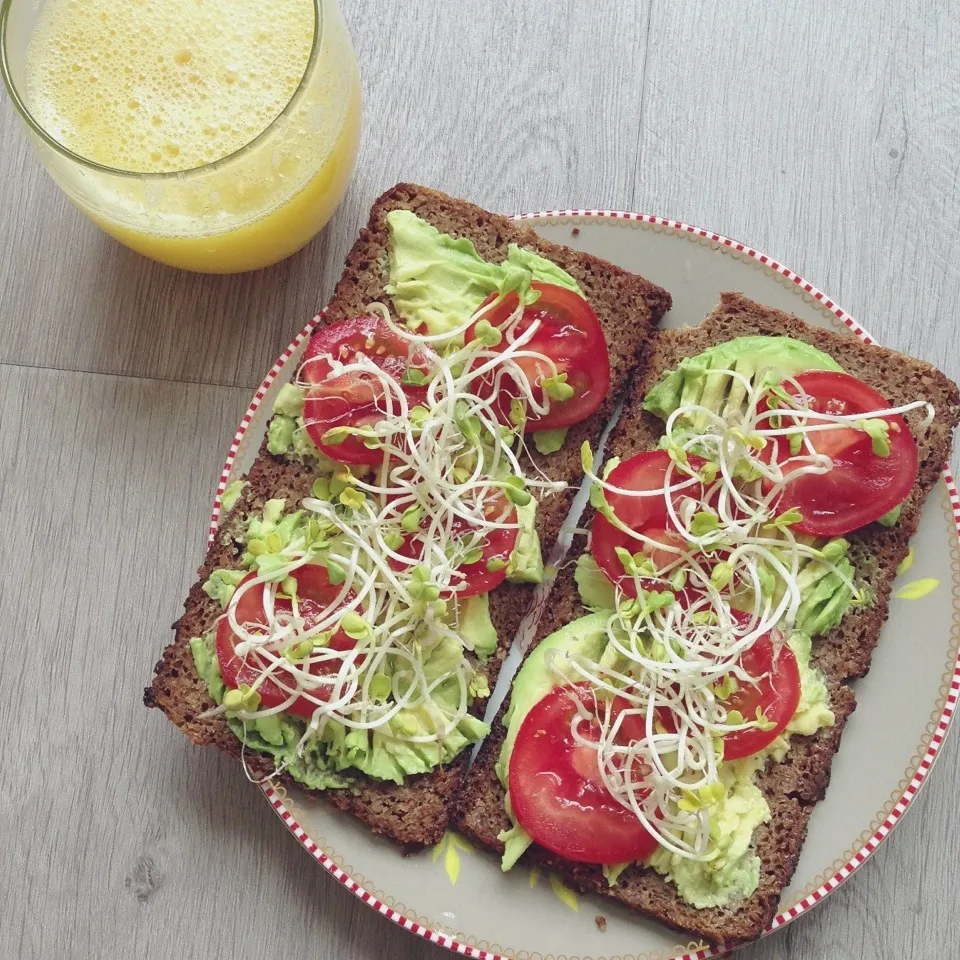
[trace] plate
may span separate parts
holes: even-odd
[[[869,858],[910,807],[939,753],[960,693],[960,545],[960,501],[948,472],[928,498],[911,554],[895,585],[888,620],[869,675],[856,684],[859,706],[847,725],[826,798],[815,808],[796,873],[767,932],[780,928],[822,900]],[[264,786],[266,799],[308,852],[336,879],[374,909],[421,937],[473,958],[535,960],[702,960],[719,954],[699,943],[678,942],[676,933],[602,899],[575,894],[557,878],[520,867],[502,875],[497,860],[450,831],[434,849],[403,859],[394,845],[371,835],[362,825],[298,791]],[[685,224],[637,214],[593,210],[550,212],[517,216],[546,238],[602,257],[670,289],[675,303],[663,327],[697,324],[718,303],[720,290],[735,290],[815,324],[871,341],[870,335],[829,298],[786,267],[742,244]],[[250,467],[263,436],[275,393],[293,374],[313,327],[312,321],[293,340],[258,389],[229,450],[214,507],[209,535],[215,534],[222,490]],[[897,638],[909,637],[909,658]]]

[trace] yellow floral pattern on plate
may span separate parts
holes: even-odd
[[[461,862],[460,853],[471,854],[475,852],[474,848],[464,837],[452,830],[447,830],[441,839],[432,849],[431,857],[434,863],[442,856],[445,871],[452,885],[456,885],[461,869]]]

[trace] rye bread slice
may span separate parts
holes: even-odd
[[[534,845],[525,855],[525,861],[561,873],[574,888],[607,896],[684,932],[727,947],[756,938],[775,915],[782,891],[793,876],[813,806],[824,796],[845,722],[857,704],[850,681],[865,675],[887,612],[892,582],[918,524],[921,506],[949,456],[953,432],[960,417],[960,395],[955,384],[930,365],[881,347],[865,345],[855,337],[811,327],[788,315],[753,302],[738,294],[728,293],[699,327],[656,333],[609,444],[609,455],[624,457],[655,447],[664,429],[661,421],[641,409],[644,394],[681,360],[718,343],[749,334],[786,335],[812,344],[829,353],[848,371],[872,385],[895,405],[926,398],[938,409],[934,423],[921,432],[919,415],[907,416],[919,446],[921,462],[918,480],[895,527],[888,529],[874,523],[848,537],[857,578],[866,583],[874,598],[869,607],[849,611],[836,629],[813,642],[813,661],[826,677],[836,724],[809,737],[795,735],[783,763],[769,763],[757,778],[772,810],[771,820],[756,830],[754,846],[762,864],[760,887],[749,899],[725,909],[696,910],[680,899],[675,888],[652,870],[631,866],[611,889],[598,868],[569,862]],[[497,835],[511,825],[504,809],[504,792],[493,769],[505,735],[502,719],[506,703],[464,784],[454,819],[457,826],[477,843],[499,853],[504,849]],[[537,628],[536,642],[587,612],[581,605],[573,575],[573,560],[587,548],[586,539],[578,536],[552,593],[549,610]],[[588,527],[593,513],[589,510],[580,525]]]
[[[551,479],[577,484],[581,475],[578,448],[585,438],[595,444],[611,415],[616,398],[624,390],[649,335],[670,305],[670,294],[645,280],[589,255],[546,242],[531,231],[470,204],[422,187],[401,184],[384,194],[373,207],[370,220],[355,243],[321,325],[363,313],[371,300],[391,304],[385,290],[388,274],[388,231],[385,217],[391,209],[410,209],[445,233],[471,238],[480,255],[493,262],[504,260],[510,242],[538,251],[574,276],[593,305],[608,341],[611,364],[611,391],[602,409],[572,429],[562,450],[545,458],[530,449],[535,463]],[[222,718],[199,719],[199,714],[213,705],[195,669],[188,640],[207,632],[222,611],[201,591],[202,583],[215,568],[240,566],[241,551],[232,535],[272,497],[287,497],[291,508],[309,493],[315,474],[310,462],[294,456],[275,457],[263,446],[247,478],[249,486],[221,527],[198,572],[198,581],[191,589],[172,644],[167,647],[145,694],[146,705],[159,707],[195,744],[214,745],[239,759],[241,746]],[[466,767],[469,750],[451,763],[397,785],[357,774],[352,788],[325,791],[328,800],[411,851],[439,840],[447,826],[451,804]],[[505,583],[490,594],[490,613],[500,641],[494,654],[480,667],[493,689],[501,663],[533,596],[531,586]],[[537,513],[537,529],[546,559],[568,512],[573,489],[544,499]],[[273,771],[272,759],[247,749],[243,754],[250,775],[264,778]],[[293,783],[283,774],[280,782]]]

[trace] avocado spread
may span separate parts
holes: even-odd
[[[278,770],[283,769],[299,782],[313,789],[340,788],[350,785],[352,773],[359,772],[380,780],[402,783],[406,775],[427,772],[439,764],[449,762],[468,746],[484,737],[489,729],[482,721],[468,714],[461,719],[456,728],[441,741],[418,743],[410,741],[411,736],[434,731],[434,722],[427,708],[403,709],[391,720],[372,731],[347,729],[337,721],[328,720],[319,736],[306,740],[299,756],[296,749],[306,731],[308,721],[287,712],[245,721],[228,712],[226,721],[233,733],[248,747],[273,756]],[[222,680],[214,646],[214,634],[191,639],[191,650],[198,673],[216,703],[222,703],[226,688]],[[454,691],[434,690],[434,701],[441,701],[448,692],[449,707],[454,708]],[[429,670],[429,658],[424,667]]]
[[[513,288],[523,294],[533,281],[552,283],[582,293],[575,280],[558,266],[531,251],[510,243],[505,261],[498,264],[482,260],[470,240],[446,235],[408,210],[395,210],[386,215],[390,234],[390,272],[387,290],[400,317],[414,330],[424,326],[430,335],[442,334],[461,326],[491,292]],[[279,390],[267,432],[267,450],[276,456],[291,455],[311,459],[311,465],[321,473],[332,474],[340,465],[323,454],[308,436],[303,419],[304,396],[300,388],[289,382]],[[536,499],[518,508],[519,536],[507,568],[507,578],[512,582],[542,583],[543,561],[536,526]],[[566,428],[537,431],[531,435],[537,451],[545,455],[558,451],[566,440]]]
[[[646,863],[675,883],[682,898],[698,909],[713,906],[726,906],[753,893],[759,880],[760,861],[749,849],[755,827],[770,818],[769,806],[754,782],[755,774],[771,757],[775,763],[785,756],[791,733],[808,735],[834,723],[826,685],[821,674],[810,663],[811,639],[797,630],[789,641],[801,671],[801,696],[798,708],[785,733],[764,750],[747,759],[719,764],[724,793],[711,811],[713,830],[710,837],[720,854],[707,863],[690,860],[660,847]],[[504,719],[508,731],[495,770],[505,789],[513,745],[523,720],[531,708],[554,687],[562,684],[564,655],[574,653],[600,662],[607,647],[606,629],[610,612],[609,608],[578,619],[543,640],[529,656],[513,682],[510,707]],[[501,866],[509,870],[533,840],[514,820],[514,826],[499,837],[506,844]],[[578,563],[578,570],[590,571],[594,563],[591,557]],[[588,599],[598,599],[587,588]],[[595,575],[604,577],[598,567]]]
[[[786,757],[792,735],[811,735],[835,722],[826,682],[811,661],[812,639],[834,629],[854,600],[851,585],[854,574],[846,539],[837,538],[817,544],[814,557],[802,557],[796,583],[802,598],[788,642],[798,664],[800,676],[800,703],[783,733],[761,751],[742,760],[720,761],[718,770],[721,789],[710,800],[710,859],[701,862],[659,847],[645,863],[674,883],[682,899],[696,908],[727,907],[751,895],[758,887],[761,863],[751,847],[755,828],[770,819],[770,807],[755,781],[759,770]],[[734,420],[747,398],[744,384],[724,371],[733,370],[753,381],[769,372],[777,379],[811,369],[841,370],[833,359],[807,344],[782,337],[750,336],[723,343],[682,362],[647,394],[645,408],[666,420],[679,406],[700,405]],[[621,654],[608,641],[607,626],[617,601],[613,585],[588,552],[577,559],[575,577],[583,606],[592,611],[547,638],[531,653],[515,679],[510,708],[505,718],[507,733],[497,764],[497,775],[506,788],[511,754],[521,724],[528,711],[555,686],[574,681],[577,675],[566,676],[563,666],[566,655],[576,653],[615,671],[626,668]],[[533,840],[514,819],[508,793],[505,806],[514,826],[500,835],[505,847],[501,866],[508,870]],[[786,587],[771,572],[760,569],[759,578],[764,599],[776,604]],[[756,598],[751,594],[733,593],[730,600],[732,606],[752,610]],[[614,864],[603,867],[609,883],[614,884],[628,864]],[[595,489],[594,506],[602,506],[602,490]],[[606,463],[605,477],[617,461]]]
[[[791,376],[806,370],[841,371],[841,367],[827,354],[806,343],[786,337],[744,336],[714,346],[698,355],[682,360],[677,367],[648,392],[643,408],[665,420],[680,406],[696,404],[726,416],[740,407],[745,398],[745,387],[741,381],[724,372],[710,372],[732,370],[752,381],[771,370],[782,376]]]
[[[408,210],[395,210],[388,213],[390,273],[387,291],[399,316],[413,329],[424,327],[432,335],[447,333],[463,325],[490,293],[508,290],[526,291],[533,280],[554,284],[581,293],[577,283],[570,275],[551,262],[531,251],[510,243],[506,259],[501,263],[491,263],[481,258],[470,240],[446,235]]]
[[[347,786],[351,770],[400,783],[405,775],[424,772],[450,760],[489,731],[486,724],[467,713],[443,740],[417,744],[408,738],[435,730],[437,721],[433,706],[453,712],[461,696],[455,676],[432,689],[432,704],[400,710],[393,719],[371,731],[347,729],[337,721],[328,720],[320,736],[306,740],[299,756],[296,750],[306,730],[306,719],[286,713],[246,720],[227,713],[228,726],[248,746],[271,755],[280,766],[305,785],[316,789]],[[311,523],[304,511],[285,512],[285,499],[268,500],[261,515],[250,518],[241,544],[248,548],[243,558],[245,570],[215,569],[204,584],[204,591],[226,608],[237,586],[251,568],[264,572],[283,563],[280,552]],[[484,661],[496,648],[497,634],[490,618],[487,594],[480,594],[450,605],[445,616],[452,628],[443,641],[423,653],[423,670],[427,678],[444,676],[461,658],[465,648]],[[217,704],[222,703],[225,690],[215,650],[215,633],[191,639],[191,649],[197,670]],[[472,701],[490,695],[484,674],[477,672],[470,681],[468,698]],[[323,564],[328,554],[344,547],[335,537],[318,551],[314,562]],[[381,669],[388,697],[393,681],[388,662]],[[250,548],[253,541],[264,546],[253,553]]]

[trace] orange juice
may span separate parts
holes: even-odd
[[[25,98],[34,122],[76,158],[70,159],[38,144],[47,167],[75,202],[106,231],[138,252],[171,265],[209,272],[232,272],[270,265],[300,248],[322,228],[343,196],[355,162],[360,126],[359,80],[347,32],[334,0],[47,0],[32,32],[25,56]]]

